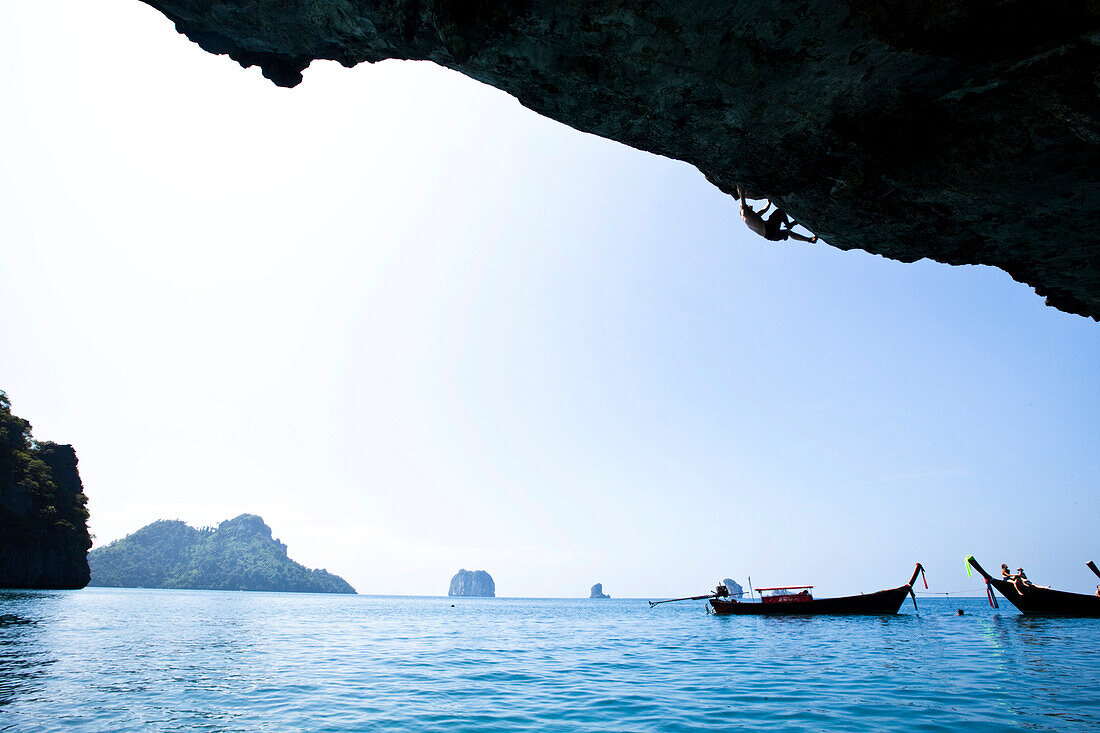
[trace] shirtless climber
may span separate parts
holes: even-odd
[[[771,241],[781,241],[790,238],[811,243],[818,241],[817,235],[807,236],[792,230],[796,223],[791,221],[785,212],[777,207],[767,220],[762,217],[772,205],[769,200],[763,209],[758,212],[751,208],[748,204],[743,191],[737,189],[740,201],[741,216],[750,230]]]

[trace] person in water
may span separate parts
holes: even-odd
[[[798,224],[792,221],[782,209],[776,207],[770,216],[765,220],[763,215],[772,207],[771,202],[766,200],[765,206],[759,211],[754,210],[748,203],[743,190],[737,189],[740,202],[740,211],[743,219],[750,230],[771,241],[782,241],[789,238],[812,243],[818,240],[817,235],[807,236],[794,231],[792,227]]]

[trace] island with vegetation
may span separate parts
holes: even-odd
[[[90,577],[87,556],[91,541],[87,526],[87,501],[77,467],[77,458],[73,446],[33,440],[30,422],[12,414],[7,394],[0,390],[0,588],[73,589],[85,587]]]
[[[286,545],[272,537],[272,531],[258,515],[243,514],[235,518],[221,522],[217,528],[194,528],[181,521],[160,520],[104,547],[93,550],[88,556],[92,586],[220,590],[266,591],[355,594],[355,590],[343,579],[324,570],[312,570],[288,558]]]

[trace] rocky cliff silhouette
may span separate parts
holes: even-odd
[[[84,587],[89,582],[88,550],[92,543],[87,527],[87,501],[77,467],[77,458],[73,446],[34,441],[29,422],[12,414],[6,394],[0,390],[0,588],[72,589]]]

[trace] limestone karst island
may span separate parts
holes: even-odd
[[[157,521],[124,538],[89,552],[92,542],[87,526],[89,512],[73,446],[34,440],[30,422],[12,414],[9,397],[0,390],[0,588],[35,589],[75,589],[92,586],[331,593],[356,593],[345,580],[324,570],[311,570],[288,558],[286,545],[272,537],[272,531],[259,516],[244,514],[212,528],[195,529],[179,521]]]
[[[34,440],[30,422],[12,414],[7,395],[0,390],[0,588],[74,589],[84,587],[90,578],[86,555],[92,543],[87,527],[87,500],[77,468],[77,456],[72,446]]]
[[[448,596],[495,597],[495,582],[489,573],[483,570],[471,571],[461,568],[451,579],[448,591]]]
[[[742,597],[744,593],[742,585],[736,581],[730,578],[724,578],[720,583],[725,586],[732,597]]]
[[[232,590],[354,594],[355,590],[343,579],[324,570],[309,569],[289,558],[286,545],[272,537],[272,531],[258,515],[244,514],[222,522],[215,528],[196,529],[180,521],[161,520],[148,525],[121,539],[88,554],[92,586],[163,588],[210,590]]]

